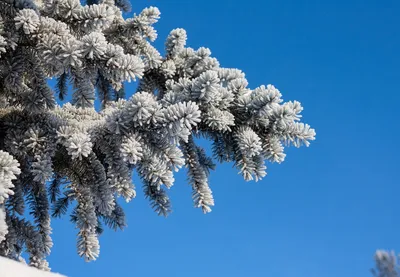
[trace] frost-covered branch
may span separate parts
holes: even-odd
[[[243,72],[238,69],[223,68],[208,48],[193,49],[187,46],[187,35],[184,29],[173,29],[165,41],[165,57],[152,44],[157,37],[155,26],[160,17],[160,11],[155,7],[149,7],[127,19],[121,12],[130,8],[126,0],[89,0],[86,5],[77,0],[0,0],[0,255],[19,260],[23,251],[27,251],[30,265],[43,269],[48,269],[46,258],[52,247],[50,216],[59,217],[71,212],[71,219],[78,229],[77,252],[88,261],[96,259],[100,252],[99,237],[103,230],[103,224],[113,229],[121,229],[126,225],[124,212],[118,201],[121,196],[127,203],[137,196],[131,177],[136,173],[142,181],[144,194],[157,214],[167,216],[173,207],[167,192],[175,183],[174,173],[186,166],[195,207],[201,208],[204,213],[210,212],[214,202],[209,182],[209,172],[217,167],[214,161],[234,163],[245,180],[259,180],[266,176],[266,162],[283,162],[286,156],[284,146],[308,146],[315,137],[315,130],[301,121],[302,105],[296,101],[284,102],[280,91],[272,85],[250,88]],[[125,100],[124,82],[139,81],[135,94]],[[212,142],[212,158],[198,142],[196,136]],[[61,100],[71,99],[70,103],[57,106],[56,95]],[[97,96],[101,104],[100,110],[93,107]],[[32,221],[25,219],[26,208],[32,214]],[[48,80],[56,79],[55,88],[50,87]]]

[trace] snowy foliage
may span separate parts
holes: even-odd
[[[12,189],[14,186],[12,180],[16,179],[18,174],[20,174],[20,170],[18,161],[13,158],[9,153],[0,150],[0,205],[4,204],[6,199],[9,198],[9,195],[13,195],[13,191]]]
[[[284,102],[280,91],[271,85],[250,89],[244,73],[237,69],[223,68],[207,48],[192,49],[186,46],[187,35],[184,29],[173,29],[165,41],[165,58],[150,44],[158,37],[154,25],[160,17],[160,11],[152,6],[129,18],[123,18],[122,11],[130,10],[130,4],[125,0],[88,1],[85,6],[78,0],[46,0],[33,2],[29,0],[0,0],[0,255],[19,260],[23,250],[29,254],[29,265],[48,270],[46,258],[52,248],[50,216],[58,217],[70,212],[71,219],[78,229],[77,253],[87,260],[95,260],[101,252],[98,239],[104,224],[114,229],[121,229],[126,225],[124,212],[117,201],[120,195],[129,203],[137,194],[132,182],[132,173],[138,174],[142,181],[144,194],[157,214],[166,216],[172,210],[167,191],[174,183],[174,172],[186,167],[195,207],[201,208],[204,213],[210,212],[214,202],[209,180],[210,171],[216,167],[214,160],[233,163],[246,180],[261,180],[266,174],[265,161],[281,163],[285,160],[284,146],[307,146],[315,137],[315,131],[308,125],[300,122],[302,107],[298,101]],[[124,99],[124,83],[139,79],[138,90],[128,100]],[[212,142],[213,157],[208,156],[197,140],[200,136]],[[61,106],[57,105],[56,98],[65,99],[71,88],[72,93],[71,102]],[[55,91],[47,84],[50,78],[58,79]],[[100,112],[93,108],[97,96],[102,107]],[[24,216],[27,207],[34,220],[29,221]]]
[[[372,269],[372,272],[375,277],[396,277],[400,276],[400,268],[398,264],[398,258],[394,252],[393,251],[389,252],[384,250],[377,250],[375,254],[375,257],[376,269]]]

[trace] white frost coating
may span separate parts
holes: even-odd
[[[16,175],[19,175],[20,173],[19,165],[18,161],[13,158],[10,154],[1,150],[0,151],[0,204],[4,203],[5,199],[7,199],[9,195],[13,195],[13,193],[12,188],[15,186],[12,184],[12,180],[17,179]]]
[[[2,257],[0,257],[0,276],[3,277],[56,277],[60,277],[65,276],[56,273],[52,273],[44,271],[42,271],[32,267],[30,267],[20,262],[15,261]]]
[[[7,234],[8,233],[8,229],[7,225],[5,221],[6,216],[4,211],[0,207],[0,242],[2,242]]]
[[[19,11],[17,16],[14,18],[17,30],[18,29],[23,28],[23,30],[25,34],[31,34],[36,31],[40,23],[39,17],[33,10],[29,9],[22,9],[24,10]]]

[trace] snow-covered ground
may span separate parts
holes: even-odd
[[[3,257],[0,257],[0,277],[63,277],[63,275],[58,274],[54,273],[46,272],[38,270],[35,268],[30,267],[22,263],[7,259]]]

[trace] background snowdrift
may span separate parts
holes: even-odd
[[[2,257],[0,257],[0,276],[3,277],[66,277],[64,276],[59,274],[42,271],[32,267],[30,267],[22,263]]]

